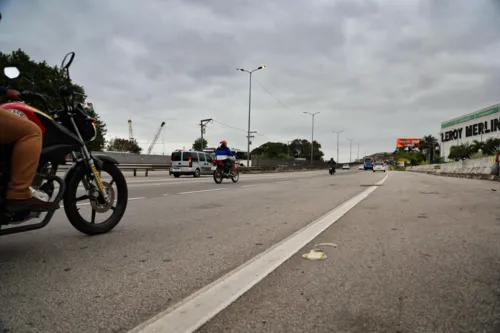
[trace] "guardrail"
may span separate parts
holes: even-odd
[[[145,177],[147,177],[150,170],[168,170],[170,169],[170,165],[158,164],[120,164],[118,165],[121,170],[133,170],[134,176],[134,177],[137,176],[137,170],[144,170],[145,172]],[[70,165],[63,165],[58,168],[61,170],[65,170],[69,169]]]
[[[290,172],[297,171],[318,170],[317,167],[304,166],[286,167],[270,167],[249,167],[241,166],[237,168],[243,173],[262,172]],[[135,178],[137,175],[137,170],[145,170],[145,177],[148,177],[149,171],[160,170],[170,170],[170,164],[118,164],[119,168],[122,170],[132,170]],[[59,166],[59,170],[65,170],[69,169],[70,165],[69,164]]]

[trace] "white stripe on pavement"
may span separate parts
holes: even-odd
[[[277,268],[299,250],[310,242],[377,189],[377,186],[371,186],[364,191],[350,199],[312,223],[301,229],[286,239],[258,255],[246,263],[178,303],[172,307],[133,329],[128,333],[150,333],[177,332],[192,333],[224,309]],[[375,185],[382,185],[390,174],[388,174]]]
[[[218,189],[213,189],[201,190],[193,191],[183,192],[177,193],[180,195],[196,193],[206,192],[217,191],[223,190],[227,190],[229,188],[216,188]]]
[[[249,185],[244,185],[240,186],[243,188],[252,187],[254,187],[262,184],[251,184]]]
[[[280,184],[289,183],[292,181],[278,181],[280,182],[275,182],[275,184]]]

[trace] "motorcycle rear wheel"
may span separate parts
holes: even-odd
[[[79,231],[88,235],[96,235],[106,233],[114,229],[121,220],[126,210],[128,202],[128,187],[124,176],[117,166],[113,164],[105,163],[100,171],[107,173],[112,177],[111,183],[115,183],[117,188],[116,195],[116,200],[112,207],[113,213],[103,222],[98,224],[87,221],[80,215],[76,197],[79,184],[80,184],[86,175],[86,168],[80,167],[69,181],[64,198],[64,209],[70,223]],[[95,211],[91,210],[94,217],[95,217]]]

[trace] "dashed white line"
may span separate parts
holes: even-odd
[[[227,190],[229,188],[218,188],[216,189],[201,190],[193,191],[183,192],[177,193],[180,195],[196,193],[208,192],[213,191]]]
[[[250,185],[243,185],[240,187],[244,188],[251,187],[259,186],[261,184],[252,184]]]
[[[280,182],[275,182],[275,184],[280,184],[289,183],[292,181],[278,181]]]
[[[229,273],[191,295],[187,298],[130,331],[128,333],[145,333],[178,332],[190,333],[195,331],[232,303],[267,276],[293,255],[333,224],[379,187],[371,186],[364,191],[353,197],[315,221],[306,226],[279,243],[270,248]],[[382,185],[389,175],[387,175],[376,185]]]
[[[135,198],[131,198],[127,199],[130,201],[133,200],[137,200],[144,199],[147,197],[133,197]]]

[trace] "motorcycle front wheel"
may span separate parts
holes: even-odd
[[[128,202],[128,188],[125,178],[117,165],[106,163],[102,166],[102,170],[98,169],[100,173],[106,173],[112,178],[108,181],[103,179],[103,184],[105,185],[106,191],[111,198],[109,203],[102,202],[102,199],[92,200],[89,197],[89,193],[79,184],[87,180],[87,172],[83,166],[79,167],[72,177],[69,181],[64,198],[64,209],[70,223],[79,231],[88,235],[94,235],[106,233],[112,230],[121,220],[126,210]],[[91,212],[91,216],[90,221],[86,220],[80,213],[82,206],[90,206]],[[95,222],[97,212],[102,213],[111,212],[111,214],[105,221],[98,223]],[[112,187],[114,183],[116,190]]]
[[[213,174],[213,178],[215,182],[215,183],[219,184],[222,183],[224,176],[223,178],[223,173],[222,169],[219,168],[215,170]]]
[[[239,170],[238,172],[237,170],[235,175],[231,177],[231,179],[234,183],[238,182],[239,178]]]

